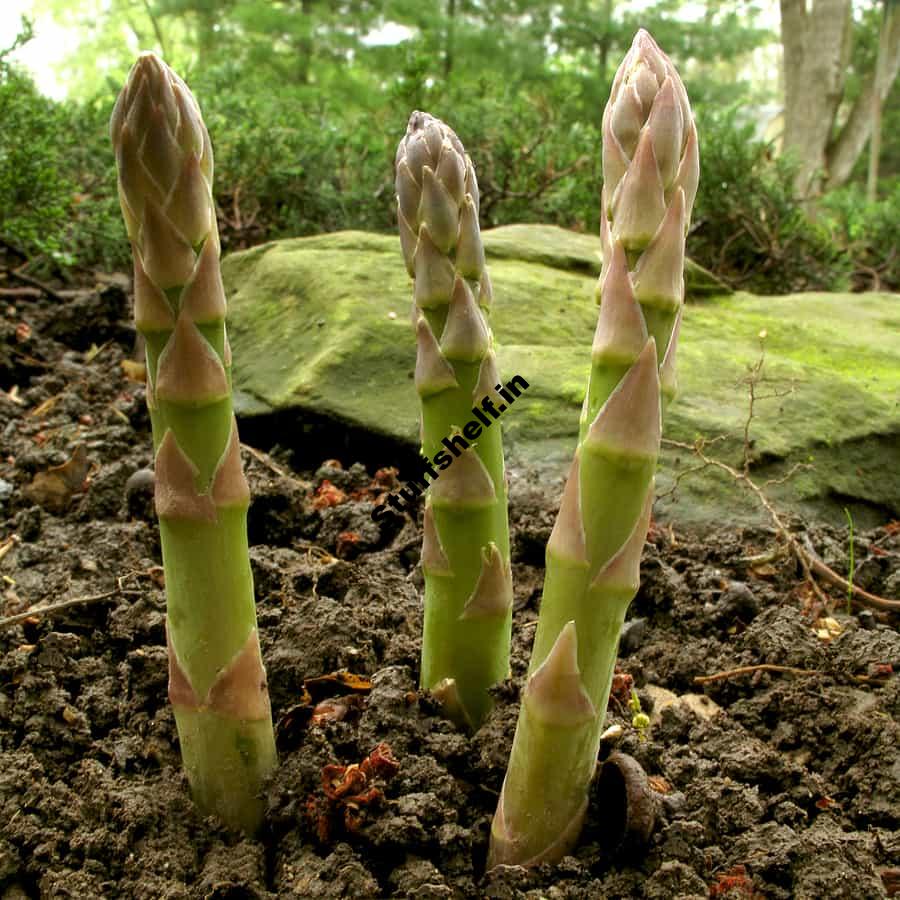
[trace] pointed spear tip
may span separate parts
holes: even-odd
[[[598,412],[588,430],[582,446],[586,449],[633,460],[651,460],[658,456],[661,435],[660,384],[655,340],[651,335],[635,362],[629,369]]]
[[[546,724],[560,727],[575,728],[596,718],[597,712],[584,686],[578,662],[578,644],[576,624],[571,620],[564,625],[545,660],[533,673],[526,684],[523,699],[530,713]]]
[[[579,452],[577,449],[564,487],[561,504],[547,546],[548,551],[561,558],[587,566],[588,560],[581,503]]]
[[[650,479],[641,511],[629,535],[622,545],[597,574],[591,584],[591,591],[600,590],[606,599],[612,602],[619,602],[627,606],[636,594],[640,584],[640,562],[651,518],[654,495],[654,480]]]
[[[460,616],[460,620],[504,617],[512,610],[513,600],[513,591],[510,565],[508,561],[504,561],[502,553],[493,541],[481,549],[481,566],[478,579],[472,593],[468,599]]]

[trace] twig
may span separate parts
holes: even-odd
[[[890,681],[892,676],[862,675],[850,675],[850,677],[854,682],[862,684],[885,685]]]
[[[836,586],[844,590],[860,605],[884,611],[900,612],[900,600],[893,600],[870,593],[845,579],[827,565],[818,557],[807,536],[804,535],[805,551],[808,556],[811,570]]]
[[[663,439],[664,444],[693,452],[707,465],[723,470],[734,479],[744,484],[753,492],[772,520],[779,534],[785,539],[803,571],[805,577],[818,598],[824,605],[828,605],[829,601],[813,578],[807,555],[790,532],[760,486],[755,483],[747,472],[740,471],[720,460],[710,457],[704,453],[702,441],[692,444],[667,439]]]
[[[21,613],[8,617],[0,619],[0,629],[19,623],[35,616],[51,614],[74,607],[107,600],[117,596],[140,596],[142,592],[137,590],[124,590],[118,588],[96,595],[74,598],[45,606],[29,609]]]
[[[6,272],[14,278],[22,282],[40,290],[52,298],[63,303],[65,299],[53,288],[32,276],[25,274],[18,269],[10,269]]]
[[[0,288],[0,297],[7,297],[38,298],[44,295],[42,291],[36,288],[24,287],[26,288]]]
[[[739,469],[705,453],[705,447],[721,437],[707,441],[703,437],[691,444],[663,438],[662,444],[692,452],[702,461],[700,465],[690,467],[676,476],[670,489],[659,497],[674,493],[683,477],[710,466],[720,469],[748,488],[767,512],[774,524],[778,535],[783,538],[802,570],[806,581],[822,604],[827,607],[830,602],[814,578],[816,574],[833,584],[841,587],[860,605],[884,611],[900,612],[900,602],[879,597],[861,589],[841,577],[818,558],[806,535],[802,536],[808,545],[805,549],[787,528],[765,492],[767,487],[784,483],[800,470],[811,468],[810,464],[796,463],[782,478],[766,480],[761,487],[750,477],[751,453],[750,427],[755,415],[755,402],[766,399],[775,399],[790,395],[795,389],[793,382],[785,389],[773,388],[772,394],[757,394],[756,386],[768,380],[762,374],[765,361],[765,345],[766,333],[764,329],[759,335],[760,345],[760,357],[749,369],[743,381],[748,387],[748,412],[743,429],[742,459]]]
[[[279,466],[269,455],[262,451],[242,442],[241,448],[246,451],[265,467],[278,476],[299,484],[301,483],[299,479]]]
[[[724,471],[737,481],[742,482],[753,493],[772,519],[778,533],[786,542],[819,600],[827,606],[829,601],[813,577],[814,573],[846,591],[852,591],[853,598],[859,605],[885,611],[900,612],[900,601],[886,599],[870,593],[847,581],[818,558],[814,551],[805,549],[790,532],[760,486],[747,474],[738,470],[724,462],[709,456],[704,452],[702,440],[692,444],[667,439],[663,439],[664,444],[693,452],[701,459],[704,464]]]
[[[770,664],[757,664],[719,672],[705,676],[696,676],[693,680],[695,684],[705,684],[728,679],[737,676],[761,671],[800,675],[821,675],[821,671],[802,669],[789,666]]]

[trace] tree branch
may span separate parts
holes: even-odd
[[[871,110],[876,88],[883,104],[900,72],[900,6],[889,1],[879,47],[879,57],[875,72],[870,73],[864,84],[838,137],[831,143],[826,152],[828,175],[826,187],[832,189],[845,184],[859,156],[871,135],[872,125]],[[876,81],[879,69],[883,76],[878,85]]]

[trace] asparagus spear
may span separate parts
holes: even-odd
[[[263,813],[261,786],[276,764],[270,706],[259,644],[246,529],[249,489],[242,470],[238,432],[232,409],[230,351],[225,330],[225,297],[219,269],[219,242],[211,188],[213,162],[210,140],[198,106],[186,84],[154,54],[140,55],[114,107],[109,128],[117,159],[119,198],[133,253],[136,326],[146,339],[148,379],[147,400],[151,415],[156,473],[155,501],[160,527],[166,584],[169,687],[185,767],[197,806],[233,827],[252,832],[260,825]]]
[[[422,448],[432,485],[425,505],[422,559],[425,578],[425,609],[420,683],[443,700],[447,713],[457,720],[476,728],[492,705],[487,688],[508,676],[512,601],[505,476],[500,427],[476,408],[505,410],[486,313],[492,296],[478,223],[479,194],[474,168],[457,135],[440,120],[416,110],[397,149],[396,186],[401,247],[408,272],[414,280],[413,318],[417,339],[416,387],[421,400]],[[467,427],[477,417],[484,426]]]
[[[578,445],[547,550],[543,599],[510,762],[492,826],[489,866],[505,864],[532,865],[560,860],[576,843],[584,820],[615,663],[620,630],[628,606],[639,586],[639,563],[650,518],[654,475],[661,433],[661,405],[674,394],[676,346],[683,299],[684,240],[698,179],[697,136],[685,89],[672,64],[646,31],[640,30],[616,75],[603,118],[603,172],[601,231],[604,258],[599,287],[600,308]]]

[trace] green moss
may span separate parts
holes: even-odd
[[[484,232],[484,242],[488,260],[508,258],[536,263],[558,269],[597,276],[601,266],[601,243],[599,237],[571,231],[553,225],[507,225]],[[685,270],[686,291],[689,298],[730,294],[730,288],[713,274],[691,260],[687,260]]]
[[[687,305],[679,350],[679,397],[667,414],[666,436],[691,443],[697,436],[729,435],[715,450],[733,463],[740,462],[743,426],[747,413],[746,373],[760,355],[760,331],[766,331],[766,383],[760,393],[794,391],[758,402],[752,430],[754,456],[764,477],[814,455],[817,468],[774,494],[830,510],[831,497],[858,498],[900,515],[900,472],[885,457],[900,432],[900,348],[896,342],[897,295],[805,294],[769,298],[737,293]],[[230,301],[229,333],[234,352],[236,403],[243,414],[289,409],[324,414],[413,445],[418,441],[417,399],[412,383],[416,349],[409,321],[411,286],[394,237],[347,232],[268,244],[225,259],[224,274]],[[495,296],[491,317],[503,380],[521,374],[531,386],[502,417],[511,461],[560,473],[571,459],[589,367],[590,348],[597,314],[594,298],[599,240],[548,226],[509,226],[484,232]],[[672,515],[697,520],[720,517],[722,503],[734,504],[740,490],[722,492],[717,478],[705,476],[682,483],[680,507]],[[671,483],[679,453],[664,452],[660,484]]]

